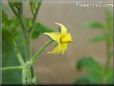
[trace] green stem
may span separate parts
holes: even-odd
[[[37,14],[38,14],[41,3],[41,2],[42,1],[38,2],[38,6],[37,7],[34,16],[33,14],[32,26],[30,28],[30,34],[27,30],[27,28],[24,21],[23,12],[23,3],[21,3],[19,7],[16,8],[18,9],[15,9],[13,4],[9,3],[10,6],[12,10],[19,20],[23,34],[24,34],[25,44],[25,59],[26,63],[30,60],[30,57],[32,57],[31,48],[31,36],[33,31],[32,27],[33,28],[35,20],[36,20]],[[25,66],[23,68],[22,75],[22,83],[25,84],[32,84],[32,72],[31,68],[33,64],[31,65],[29,66],[31,67],[26,67],[26,65],[29,65],[27,64],[24,64],[24,62],[21,55],[18,50],[16,46],[15,48],[18,58],[19,62],[20,60],[21,65]],[[15,45],[16,45],[15,41],[14,44]],[[35,60],[34,58],[33,60]]]
[[[33,83],[36,84],[37,84],[37,80],[35,75],[32,80]]]
[[[105,40],[106,48],[106,56],[105,69],[106,73],[109,68],[111,59],[111,46],[109,40],[110,42],[109,38],[110,40],[109,34],[109,30],[106,28],[111,28],[109,27],[107,25],[104,33],[106,41]]]
[[[27,84],[32,84],[32,77],[31,72],[31,68],[26,68],[27,81]]]
[[[26,83],[26,73],[25,68],[23,68],[22,73],[22,84],[25,85]]]
[[[23,19],[23,4],[21,4],[20,9],[18,9],[18,14],[15,9],[14,9],[13,4],[9,3],[9,5],[15,15],[17,16],[18,19],[19,19],[21,26],[21,29],[22,29],[24,36],[26,45],[25,46],[26,48],[25,48],[26,50],[25,51],[26,53],[25,53],[26,55],[25,54],[26,62],[29,57],[29,53],[28,50],[29,50],[29,41],[28,41],[27,32],[26,32],[26,26],[25,26],[25,23]],[[28,52],[28,53],[27,52]]]
[[[22,66],[16,66],[14,67],[4,67],[0,68],[3,70],[1,71],[7,70],[11,70],[22,69]]]
[[[10,2],[8,2],[10,7],[15,15],[18,17],[19,17],[18,14],[14,8],[12,3]]]
[[[36,10],[35,10],[35,13],[33,13],[32,25],[28,31],[29,32],[29,35],[28,36],[30,37],[30,40],[34,29],[33,29],[34,24],[37,17],[37,14],[38,14],[42,1],[42,0],[38,2],[38,4]],[[36,74],[35,75],[34,64],[32,65],[32,67],[31,67],[31,73],[33,78]],[[36,84],[36,82],[35,82],[36,81],[36,77],[35,80],[32,80],[32,83]],[[31,53],[31,57],[32,57],[32,53]],[[33,52],[30,50],[31,52]],[[31,42],[30,42],[31,43]],[[30,45],[31,45],[31,44]],[[31,46],[30,46],[31,47]]]
[[[35,14],[33,14],[32,26],[29,28],[28,32],[30,32],[29,36],[30,34],[30,38],[34,30],[32,29],[34,25],[35,21],[37,17],[37,15],[39,11],[42,1],[43,0],[39,1],[36,9]]]
[[[14,7],[10,4],[9,4],[12,9],[12,10],[15,14],[19,20],[23,34],[24,34],[25,44],[25,57],[26,61],[25,59],[26,63],[30,60],[30,59],[31,54],[30,56],[31,52],[30,48],[31,50],[30,45],[30,38],[27,32],[27,28],[24,21],[23,14],[23,3],[19,4],[21,5],[19,9],[18,7],[18,14],[15,10]],[[31,71],[28,71],[31,69],[29,68],[24,67],[23,69],[24,71],[22,73],[22,78],[23,78],[22,82],[28,84],[31,79],[32,82]],[[18,52],[18,56],[21,63],[23,63],[22,60],[21,58],[20,60],[20,55]],[[25,69],[24,70],[24,68],[25,68]],[[25,75],[26,75],[26,76],[25,77]]]
[[[25,63],[20,52],[19,51],[15,41],[13,39],[14,48],[16,52],[17,57],[21,65],[24,65]]]
[[[107,54],[106,59],[105,70],[107,71],[109,69],[111,58],[110,48],[107,43],[106,56]]]
[[[37,7],[34,15],[33,18],[32,22],[34,23],[36,19],[38,13],[42,2],[38,2],[38,6]]]
[[[108,32],[109,32],[107,28],[108,28],[108,26],[105,30],[104,34],[106,41],[105,39],[106,49],[106,60],[104,68],[103,82],[104,84],[107,83],[106,78],[107,71],[109,70],[111,58],[111,47],[109,42],[109,38],[110,39],[108,35],[107,36]]]
[[[25,24],[23,23],[25,23],[22,16],[21,16],[19,20],[20,20],[20,22],[24,36],[25,40],[25,47],[26,51],[25,49],[26,54],[25,52],[26,56],[25,54],[26,59],[26,63],[30,58],[30,39],[27,34]]]
[[[54,41],[52,40],[48,42],[35,54],[36,55],[32,57],[34,58],[32,58],[30,63],[31,63],[32,66],[37,60],[40,56],[43,51]]]

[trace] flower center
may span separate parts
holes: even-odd
[[[69,38],[70,37],[65,36],[64,36],[60,38],[60,43],[68,43],[73,41]]]

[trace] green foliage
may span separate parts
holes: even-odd
[[[107,41],[110,47],[111,45],[112,47],[113,39],[113,15],[112,10],[108,9],[106,9],[105,13],[106,11],[106,24],[100,23],[102,22],[95,21],[91,21],[84,24],[84,27],[88,29],[95,29],[102,30],[104,33],[102,35],[98,35],[91,39],[91,40],[93,43],[96,42],[103,41]]]
[[[16,57],[16,54],[13,47],[13,43],[12,38],[13,40],[14,36],[12,36],[11,31],[10,33],[7,29],[3,29],[2,32],[2,65],[3,67],[10,66],[14,66],[19,65],[19,63]],[[18,83],[16,84],[20,83],[21,79],[21,75],[20,77],[21,73],[19,70],[18,72],[14,71],[3,71],[2,78],[2,83],[5,84],[14,83],[14,84]],[[9,28],[10,30],[10,27]]]
[[[100,64],[91,57],[83,57],[77,62],[76,67],[79,71],[80,70],[84,68],[88,68],[87,69],[94,72],[95,70],[99,70],[97,71],[101,70],[101,68]],[[90,70],[90,68],[91,68],[91,69]]]
[[[76,79],[76,83],[83,83],[81,82],[86,83],[100,83],[102,79],[101,78],[103,70],[102,69],[101,65],[91,57],[83,57],[77,62],[76,67],[79,71],[80,71],[84,69],[85,71],[86,73],[87,71],[86,75],[82,76],[77,80]]]
[[[74,83],[77,84],[91,84],[90,78],[87,76],[83,76],[85,75],[78,77],[79,78],[75,80]]]
[[[103,31],[103,34],[97,35],[91,38],[90,42],[93,43],[99,42],[103,42],[105,43],[107,48],[106,49],[106,63],[105,67],[102,67],[101,64],[100,64],[91,57],[87,57],[85,56],[80,59],[79,60],[76,65],[77,70],[80,71],[83,69],[85,70],[85,73],[77,79],[76,79],[74,83],[83,84],[103,84],[101,83],[108,84],[114,84],[114,80],[113,76],[114,76],[113,66],[108,64],[111,64],[111,60],[113,56],[112,53],[113,55],[112,51],[113,52],[112,48],[113,44],[113,14],[111,10],[109,9],[107,9],[105,10],[106,14],[106,23],[104,24],[100,23],[102,22],[92,21],[88,22],[84,24],[85,28],[94,29]]]
[[[102,23],[95,21],[91,21],[86,23],[85,22],[84,27],[85,27],[89,29],[104,29],[104,25]]]
[[[2,21],[3,25],[2,30],[2,66],[4,67],[8,66],[7,67],[11,66],[15,66],[19,65],[19,63],[16,57],[16,53],[14,49],[13,40],[16,39],[17,39],[18,35],[19,37],[20,31],[17,29],[19,29],[18,27],[19,23],[18,23],[17,19],[12,18],[12,19],[9,20],[7,14],[8,13],[6,13],[3,11],[2,11],[4,15],[2,15],[3,20]],[[9,84],[14,83],[12,84],[17,84],[21,83],[21,71],[16,70],[12,71],[8,70],[10,71],[3,71],[2,74],[2,83],[5,84]],[[19,38],[18,40],[20,40]],[[20,42],[22,42],[21,40]]]
[[[114,84],[114,72],[113,68],[109,68],[106,73],[105,76],[105,81],[110,84]]]
[[[79,71],[81,72],[81,70],[85,71],[85,73],[83,75],[79,76],[79,78],[75,80],[76,81],[73,83],[79,84],[98,84],[105,83],[110,84],[114,83],[113,80],[114,80],[113,77],[114,72],[113,74],[113,68],[111,68],[105,72],[105,68],[104,70],[103,67],[95,60],[91,57],[83,57],[77,62],[76,67],[78,70]]]
[[[15,14],[17,18],[14,17],[14,16],[9,19],[8,16],[9,16],[6,10],[2,10],[2,26],[3,24],[2,31],[2,59],[3,57],[2,62],[2,67],[11,67],[18,66],[20,65],[16,55],[16,50],[15,52],[14,47],[15,47],[13,42],[15,39],[15,41],[17,45],[17,47],[23,58],[25,61],[25,45],[26,45],[24,36],[20,22],[17,16],[18,16],[18,12],[20,15],[21,11],[20,13],[21,6],[19,6],[23,4],[19,3],[10,3],[11,7],[13,7],[15,11],[16,9],[16,14]],[[51,32],[52,30],[52,29],[39,22],[33,22],[33,20],[28,18],[23,18],[24,22],[27,27],[25,31],[27,31],[29,32],[29,28],[33,27],[32,28],[33,32],[32,33],[32,38],[35,39],[39,37],[42,33],[47,32]],[[2,84],[21,84],[22,82],[22,71],[18,70],[9,70],[5,71],[5,69],[2,73]],[[29,34],[27,32],[25,33]]]
[[[98,35],[96,36],[91,38],[90,42],[94,43],[102,41],[105,41],[105,39],[104,35]]]
[[[105,10],[106,14],[106,18],[107,24],[108,29],[113,29],[113,11],[111,9],[107,9]]]
[[[30,2],[30,6],[32,14],[33,15],[35,15],[35,11],[38,10],[42,2],[42,0],[37,0],[34,2],[33,0],[31,1]]]
[[[46,26],[41,23],[35,23],[33,29],[34,29],[32,35],[33,40],[34,39],[39,37],[42,33],[46,32],[50,32],[54,31],[50,28]]]
[[[35,22],[33,26],[33,28],[32,37],[31,35],[32,39],[35,39],[39,37],[42,33],[47,32],[52,32],[54,30],[52,28],[48,27],[45,25],[39,22]],[[32,20],[27,18],[25,20],[25,24],[27,25],[28,29],[32,26]]]

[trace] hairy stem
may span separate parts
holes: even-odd
[[[23,12],[23,3],[22,2],[18,5],[20,6],[17,6],[13,3],[9,3],[9,5],[13,12],[16,16],[18,19],[20,23],[21,28],[24,36],[25,44],[25,62],[27,63],[24,63],[23,59],[18,49],[17,48],[16,44],[14,41],[14,46],[16,47],[14,47],[18,57],[18,59],[20,63],[20,64],[24,66],[22,70],[22,83],[25,84],[32,84],[32,81],[34,81],[32,78],[36,75],[34,74],[32,73],[34,72],[33,67],[34,64],[31,65],[27,64],[30,60],[32,56],[31,45],[31,36],[33,31],[33,27],[38,13],[41,5],[41,1],[37,3],[39,4],[38,5],[34,14],[33,15],[32,25],[28,31],[24,21]],[[32,63],[35,63],[35,60],[37,60],[36,57],[38,56],[35,56],[32,61]],[[43,50],[47,47],[44,47],[44,48],[40,50],[38,57],[39,57],[39,56]],[[25,66],[27,65],[30,67]],[[32,74],[34,75],[32,77]]]
[[[20,69],[18,70],[22,69],[22,66],[17,66],[13,67],[2,67],[1,69],[2,71],[7,70],[16,70]]]
[[[24,65],[25,63],[20,52],[19,51],[15,41],[13,39],[14,48],[16,52],[17,57],[21,65]]]
[[[37,17],[37,14],[38,14],[42,2],[42,0],[38,2],[38,4],[37,4],[37,8],[36,8],[35,13],[32,13],[33,14],[33,19],[32,19],[32,26],[29,28],[28,33],[30,34],[28,35],[30,38],[31,39],[32,33],[33,32],[33,26],[34,26],[35,21]],[[31,67],[32,78],[34,78],[34,80],[32,79],[32,83],[36,84],[36,82],[37,81],[36,78],[34,78],[37,75],[35,74],[34,64],[32,65],[32,67]],[[31,42],[30,42],[30,49],[31,49]],[[31,57],[32,57],[32,53],[31,53]],[[30,52],[33,52],[30,50]],[[32,10],[32,9],[31,10]],[[32,11],[33,12],[33,11]],[[30,40],[31,41],[31,40]]]
[[[25,68],[23,68],[22,73],[22,84],[25,85],[26,83],[26,73]]]
[[[33,56],[30,63],[31,63],[31,65],[35,64],[35,63],[40,56],[43,51],[54,41],[52,40],[48,42],[34,55],[36,56]]]
[[[27,34],[25,24],[24,26],[24,22],[23,17],[20,17],[19,21],[20,19],[20,22],[24,36],[25,40],[25,50],[26,54],[25,52],[26,56],[25,54],[26,62],[30,59],[30,39]]]

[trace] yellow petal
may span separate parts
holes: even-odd
[[[61,28],[61,33],[67,33],[67,30],[65,26],[59,23],[54,23],[60,26],[61,27],[60,30]]]
[[[62,42],[60,43],[67,43],[72,42],[71,34],[69,33],[67,33],[63,35],[60,41]]]
[[[61,54],[65,54],[64,53],[67,49],[68,44],[66,43],[62,44],[61,45],[62,49]]]
[[[49,36],[50,37],[55,41],[59,43],[60,43],[60,33],[56,32],[52,32],[48,33],[44,33],[44,34]]]
[[[50,52],[47,53],[60,54],[58,53],[64,54],[64,53],[67,49],[67,44],[66,43],[64,44],[58,44],[55,48],[55,49]]]

